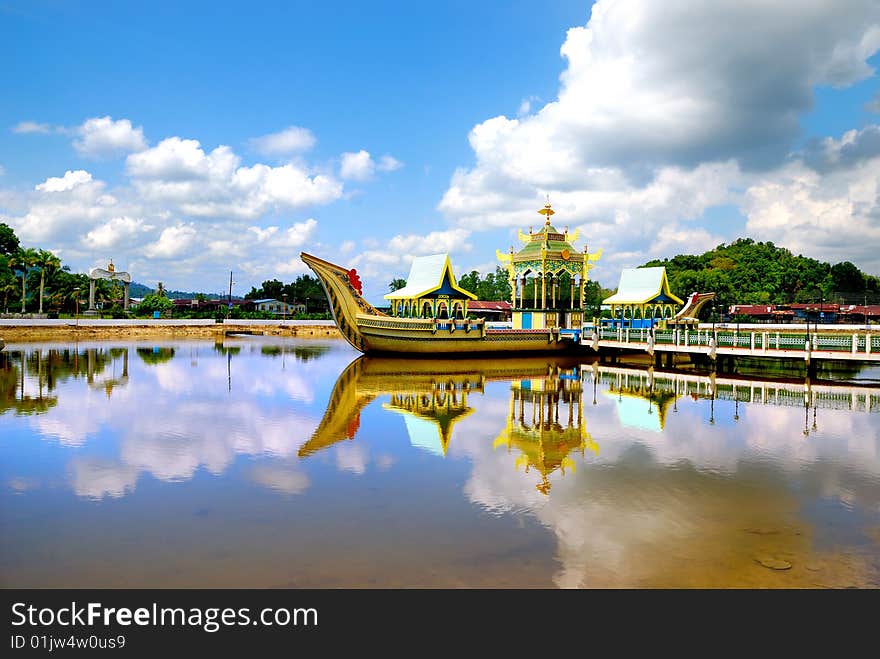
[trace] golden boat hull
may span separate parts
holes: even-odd
[[[501,329],[497,330],[487,329],[483,320],[425,319],[396,318],[384,314],[368,303],[354,288],[349,280],[349,270],[302,252],[301,258],[315,273],[321,283],[327,297],[333,318],[341,334],[353,347],[362,352],[417,354],[423,356],[441,355],[446,356],[494,353],[519,354],[523,353],[566,352],[575,350],[576,343],[560,334],[558,329],[526,330]]]

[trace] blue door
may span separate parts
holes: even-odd
[[[521,315],[522,325],[522,329],[532,329],[532,312],[523,312]]]

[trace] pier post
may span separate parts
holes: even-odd
[[[856,354],[857,352],[858,342],[858,338],[857,334],[853,334],[852,337],[852,345],[851,350],[852,354]]]
[[[871,354],[871,335],[870,333],[866,333],[866,354]]]

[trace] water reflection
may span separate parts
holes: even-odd
[[[880,557],[880,389],[857,383],[730,377],[614,366],[555,357],[451,361],[356,357],[344,345],[250,338],[217,342],[172,342],[31,347],[0,353],[2,524],[0,573],[3,585],[75,585],[86,565],[101,559],[119,569],[91,567],[91,585],[312,585],[803,586],[879,585]],[[48,539],[42,529],[64,519],[58,539]],[[73,549],[58,563],[56,541]]]

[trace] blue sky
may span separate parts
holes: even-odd
[[[492,268],[496,247],[506,251],[518,229],[537,224],[540,201],[550,193],[560,225],[579,226],[591,249],[605,250],[595,276],[613,286],[621,268],[749,235],[830,261],[849,260],[880,274],[880,233],[877,51],[880,46],[880,8],[875,0],[856,0],[840,8],[833,2],[704,3],[601,0],[593,12],[589,2],[159,3],[0,1],[0,53],[9,65],[0,70],[0,220],[13,226],[26,244],[53,249],[77,271],[113,260],[140,282],[190,290],[219,291],[233,269],[239,294],[268,277],[290,280],[304,270],[297,256],[302,249],[360,269],[369,299],[379,299],[391,278],[406,274],[411,256],[449,250],[459,270]]]

